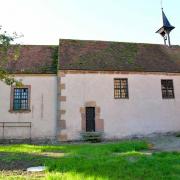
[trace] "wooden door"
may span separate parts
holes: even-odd
[[[86,131],[89,132],[95,131],[95,107],[86,107]]]

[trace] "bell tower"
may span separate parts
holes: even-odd
[[[166,45],[167,44],[166,41],[168,41],[168,45],[170,48],[171,44],[170,37],[170,33],[175,27],[171,25],[165,14],[163,10],[163,9],[162,7],[162,12],[163,26],[157,31],[155,32],[158,33],[162,36],[164,40],[164,44]]]

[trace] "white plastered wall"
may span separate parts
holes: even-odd
[[[30,108],[31,112],[25,113],[13,113],[9,112],[10,108],[10,95],[11,87],[6,85],[2,82],[0,82],[0,122],[32,122],[31,135],[32,139],[54,139],[56,134],[57,104],[57,77],[54,75],[26,75],[16,76],[17,79],[21,79],[24,85],[31,85]],[[28,138],[29,134],[29,128],[11,127],[5,127],[4,132],[5,138]],[[0,136],[2,139],[2,126],[0,129]],[[16,125],[21,125],[17,123]]]
[[[134,135],[147,135],[153,133],[161,133],[179,131],[180,129],[180,75],[147,74],[146,73],[138,74],[110,74],[96,73],[74,74],[70,73],[61,78],[61,83],[65,83],[66,87],[61,93],[62,96],[66,96],[66,101],[61,103],[61,108],[67,111],[61,117],[66,120],[66,131],[69,140],[75,139],[79,139],[79,133],[81,130],[81,120],[80,107],[84,106],[86,102],[95,101],[97,106],[101,108],[100,118],[104,120],[104,130],[106,138],[121,138]],[[129,94],[129,99],[114,99],[114,78],[128,78]],[[175,95],[175,99],[162,99],[161,86],[161,79],[173,79]]]

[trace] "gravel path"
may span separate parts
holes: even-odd
[[[161,136],[155,137],[151,137],[147,139],[149,142],[153,144],[153,151],[180,151],[180,137],[177,137],[173,135],[170,135],[166,136]]]

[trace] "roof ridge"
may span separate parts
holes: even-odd
[[[161,44],[148,43],[138,42],[131,42],[117,41],[102,40],[90,40],[86,39],[88,40],[80,39],[65,39],[61,38],[60,37],[59,42],[64,41],[72,41],[76,42],[74,41],[81,42],[90,42],[105,43],[116,43],[131,44],[138,44],[142,45],[140,44],[145,45],[152,45],[165,46]],[[178,45],[172,45],[175,46],[180,46]]]

